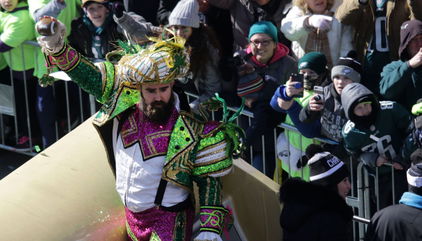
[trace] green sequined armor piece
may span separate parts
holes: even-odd
[[[71,77],[72,81],[76,82],[82,89],[98,98],[102,95],[102,88],[101,73],[98,68],[87,59],[81,55],[69,45],[65,45],[65,47],[56,55],[50,57],[54,63],[56,65],[62,70],[64,71]],[[74,52],[78,58],[78,61],[75,61],[74,58],[70,58],[68,52]]]
[[[192,185],[191,172],[193,168],[193,163],[191,159],[191,153],[194,149],[198,140],[197,133],[201,133],[204,125],[198,122],[190,121],[187,117],[181,114],[176,122],[171,135],[166,158],[166,162],[163,171],[163,178],[171,181],[189,190],[192,190]]]

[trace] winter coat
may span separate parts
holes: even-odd
[[[407,192],[403,194],[400,204],[394,205],[381,210],[374,214],[368,227],[365,239],[367,241],[411,241],[422,240],[422,196]],[[408,201],[404,201],[403,197],[407,197]],[[409,203],[419,203],[419,205],[413,205]]]
[[[260,138],[263,133],[272,129],[281,122],[284,117],[276,112],[270,107],[269,102],[276,88],[286,82],[291,74],[297,70],[297,63],[292,57],[288,56],[288,48],[280,43],[279,42],[277,48],[271,60],[266,64],[262,64],[257,61],[254,56],[250,56],[252,52],[250,48],[236,52],[241,56],[248,56],[245,61],[254,67],[255,71],[252,72],[239,77],[239,83],[244,82],[248,82],[256,77],[251,78],[251,76],[259,75],[264,80],[264,87],[258,91],[244,96],[247,98],[256,98],[250,110],[254,116],[251,123],[246,130],[246,143],[249,144],[254,143],[254,150],[259,150],[261,145],[257,144],[260,140]]]
[[[275,51],[272,57],[267,64],[263,64],[258,62],[252,54],[251,47],[237,52],[238,55],[242,57],[245,61],[254,67],[255,71],[239,77],[239,83],[243,82],[250,82],[244,79],[251,79],[251,76],[256,74],[260,75],[263,79],[266,86],[271,85],[273,88],[269,89],[265,86],[258,98],[260,100],[266,101],[268,102],[271,98],[276,88],[280,85],[284,84],[289,78],[291,74],[297,72],[297,63],[292,57],[288,56],[289,50],[284,44],[278,43]]]
[[[336,18],[343,24],[354,26],[355,32],[353,39],[360,60],[362,61],[373,34],[374,30],[375,20],[374,11],[376,7],[373,0],[368,0],[368,4],[360,4],[358,0],[345,0],[339,7],[336,12]],[[410,19],[411,16],[422,17],[422,1],[418,0],[391,0],[387,2],[386,19],[387,34],[391,60],[395,60],[399,59],[398,52],[400,41],[400,28],[402,23]]]
[[[218,64],[220,60],[219,52],[217,48],[215,47],[208,41],[207,44],[210,58],[206,64],[205,68],[199,73],[195,77],[191,71],[187,77],[178,80],[180,83],[185,84],[189,82],[194,85],[194,89],[195,89],[198,95],[197,99],[190,103],[190,107],[195,111],[198,110],[200,103],[202,103],[213,97],[215,93],[219,93],[221,91],[222,83],[222,78],[218,68]]]
[[[385,66],[381,75],[381,80],[379,84],[380,89],[380,93],[385,99],[392,100],[396,101],[404,106],[408,110],[410,111],[411,107],[416,103],[418,99],[422,98],[422,66],[415,69],[411,68],[408,64],[408,62],[404,62],[400,60],[401,61],[395,61]]]
[[[400,153],[406,137],[408,128],[411,122],[411,115],[404,108],[395,102],[389,101],[384,101],[378,102],[374,94],[362,85],[358,84],[349,84],[343,91],[341,97],[346,116],[349,120],[344,127],[342,133],[346,149],[355,154],[360,155],[360,159],[370,166],[374,166],[376,160],[379,155],[384,155],[392,161],[403,163]],[[352,112],[358,100],[366,96],[372,100],[372,113],[374,114],[373,123],[368,127],[363,127],[356,124],[356,115]],[[365,153],[369,153],[364,158]]]
[[[35,65],[34,59],[36,47],[23,43],[26,41],[33,41],[35,37],[35,32],[34,23],[29,14],[28,10],[28,6],[26,2],[19,2],[14,10],[10,12],[0,12],[0,49],[8,66],[14,71],[18,72],[22,72],[33,69]]]
[[[278,136],[276,148],[277,157],[281,162],[282,169],[287,172],[293,177],[300,177],[308,182],[309,178],[309,167],[307,166],[302,167],[301,159],[305,153],[306,147],[312,143],[320,143],[313,139],[307,138],[299,132],[285,129],[285,131]],[[298,117],[301,107],[308,104],[313,95],[313,91],[304,90],[303,97],[295,97],[292,106],[287,110],[281,109],[278,105],[277,98],[281,98],[285,100],[287,96],[280,97],[278,93],[284,92],[285,86],[280,86],[276,91],[270,103],[271,107],[276,111],[288,114],[284,123],[295,127],[298,122]]]
[[[341,142],[342,138],[341,131],[344,125],[348,121],[344,113],[343,108],[341,101],[340,95],[336,91],[333,84],[324,87],[324,106],[322,112],[315,112],[310,110],[308,105],[300,111],[299,119],[301,122],[310,123],[320,120],[321,126],[321,130],[313,129],[303,130],[303,132],[308,132],[307,137],[315,137],[321,135],[334,141]],[[314,126],[308,126],[311,128]]]
[[[279,30],[281,21],[285,17],[284,9],[292,0],[271,0],[269,4],[265,7],[258,7],[254,1],[248,0],[207,0],[210,4],[223,9],[229,9],[231,14],[232,26],[234,42],[234,50],[239,50],[245,48],[249,42],[248,37],[250,27],[256,22],[265,20],[268,21],[272,21],[277,27]]]
[[[281,30],[286,37],[288,39],[292,41],[292,50],[297,57],[300,58],[307,53],[305,53],[305,47],[307,43],[309,30],[305,27],[305,23],[306,19],[313,15],[309,14],[306,14],[303,10],[296,6],[294,6],[289,12],[286,17],[282,20],[281,25]],[[336,63],[339,57],[348,55],[346,54],[353,49],[352,42],[352,28],[353,27],[341,24],[338,20],[333,17],[333,19],[330,31],[327,32],[327,36],[329,41],[329,46],[331,59],[331,63]],[[331,11],[336,11],[332,7]]]
[[[350,231],[353,214],[352,208],[346,204],[345,200],[336,192],[325,187],[303,181],[303,180],[293,178],[287,180],[280,189],[280,201],[284,205],[280,216],[280,223],[283,230],[283,240],[286,241],[343,241],[348,240],[351,233]]]
[[[68,36],[69,44],[85,56],[89,58],[93,58],[95,57],[92,51],[92,39],[94,34],[88,27],[84,22],[83,17],[81,17],[72,21],[71,28],[71,34]],[[116,49],[118,39],[124,39],[124,36],[117,31],[117,25],[112,19],[105,27],[101,34],[99,35],[101,39],[101,44],[104,56],[109,52]]]

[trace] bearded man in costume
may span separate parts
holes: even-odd
[[[94,96],[103,106],[94,118],[94,125],[98,131],[106,148],[109,161],[116,178],[116,189],[125,207],[127,232],[130,240],[191,240],[193,219],[195,214],[193,202],[193,182],[197,183],[199,192],[200,220],[200,232],[195,240],[221,240],[220,236],[228,211],[222,206],[221,177],[229,173],[232,167],[232,154],[240,148],[240,135],[236,126],[231,123],[200,121],[181,109],[178,96],[173,90],[174,80],[186,74],[188,69],[189,57],[183,46],[183,41],[176,38],[159,41],[143,49],[127,45],[126,49],[137,50],[132,54],[121,54],[121,59],[113,63],[109,61],[93,64],[70,46],[62,41],[66,28],[57,20],[46,16],[45,23],[50,21],[52,33],[39,37],[38,41],[42,47],[48,66],[55,66],[64,71],[83,89]],[[40,32],[40,21],[36,28]]]

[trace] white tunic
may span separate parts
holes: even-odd
[[[139,142],[136,143],[125,149],[124,147],[121,136],[117,137],[118,120],[115,117],[113,124],[113,146],[116,163],[116,189],[122,201],[127,208],[134,212],[140,212],[155,206],[154,201],[160,181],[165,159],[165,155],[153,157],[144,162]],[[188,191],[169,182],[167,185],[162,202],[162,206],[169,207],[177,204],[186,200],[189,194]],[[177,96],[175,96],[176,107],[179,111],[179,105]]]

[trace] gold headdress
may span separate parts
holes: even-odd
[[[131,54],[127,54],[121,58],[118,64],[118,69],[119,73],[125,81],[139,84],[146,83],[166,84],[171,82],[178,78],[183,77],[189,71],[189,55],[184,47],[185,39],[176,36],[171,38],[163,40],[158,38],[150,38],[154,43],[137,53]]]

